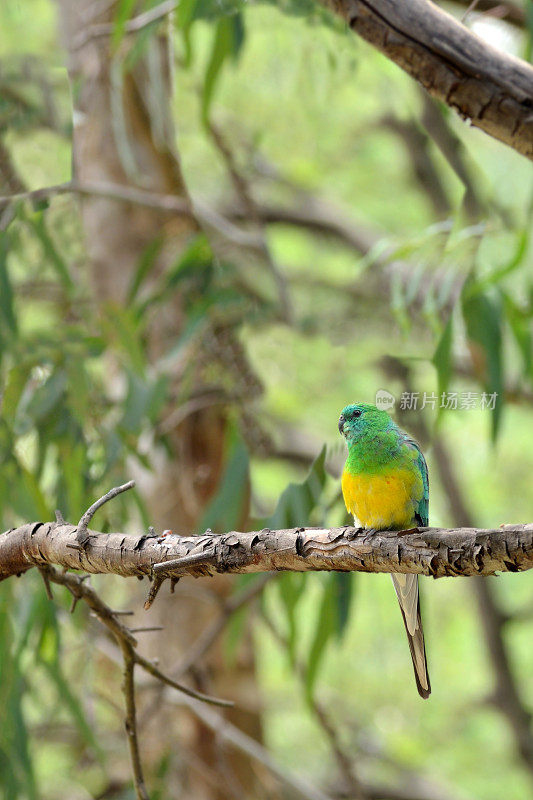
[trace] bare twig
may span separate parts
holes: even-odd
[[[202,553],[198,553],[181,557],[180,558],[162,562],[154,565],[153,570],[155,574],[167,572],[168,569],[180,571],[185,571],[187,567],[205,565],[209,565],[216,561],[217,555],[215,549],[211,549]]]
[[[125,727],[128,740],[135,789],[137,800],[149,800],[149,796],[145,785],[140,756],[137,730],[134,675],[135,659],[132,645],[121,640],[124,668],[123,690],[126,710]]]
[[[152,583],[146,601],[145,599],[144,608],[145,610],[149,610],[153,603],[163,583],[165,578],[161,577],[155,576]]]
[[[177,690],[183,694],[207,704],[225,708],[230,708],[234,706],[233,701],[223,700],[192,689],[174,680],[164,673],[152,662],[145,658],[135,651],[135,660],[144,670],[163,683]]]
[[[236,193],[247,214],[248,220],[257,233],[258,249],[268,270],[271,274],[275,283],[278,294],[282,318],[285,322],[290,323],[293,316],[292,305],[288,285],[280,269],[274,260],[265,235],[264,225],[258,212],[257,207],[250,184],[239,168],[233,152],[218,126],[209,119],[208,129],[214,143],[222,157]]]
[[[48,568],[45,566],[39,568],[40,573],[43,579],[44,584],[46,593],[49,600],[54,600],[53,595],[51,589],[48,571]]]
[[[119,620],[117,615],[100,597],[93,588],[89,586],[79,576],[60,572],[51,567],[48,571],[49,580],[54,583],[65,586],[73,596],[86,602],[100,622],[108,628],[121,648],[126,644],[132,647],[132,658],[143,670],[167,685],[191,697],[206,703],[222,707],[232,707],[234,703],[198,692],[174,680],[161,671],[155,664],[144,657],[136,650],[137,642],[132,632]]]
[[[500,19],[519,28],[523,29],[527,27],[527,16],[525,8],[512,0],[477,0],[476,7],[476,11],[485,16]],[[472,6],[471,0],[454,0],[454,4],[461,6]],[[462,17],[463,22],[465,17]]]
[[[472,11],[474,11],[478,4],[479,0],[471,0],[470,4],[469,4],[461,18],[461,22],[464,24],[466,19]]]
[[[131,633],[150,632],[159,631],[164,630],[164,626],[158,625],[153,626],[145,626],[130,628]]]
[[[179,701],[179,705],[185,705],[209,728],[214,731],[217,736],[222,742],[230,745],[265,766],[269,771],[300,796],[309,800],[331,800],[331,796],[303,777],[282,767],[270,753],[260,743],[253,739],[213,710],[208,709],[193,701],[183,698],[183,702]]]
[[[109,501],[113,499],[120,494],[134,487],[136,482],[132,480],[124,484],[110,490],[91,505],[85,512],[78,523],[77,530],[77,543],[84,548],[90,537],[87,532],[88,526],[96,511]]]
[[[261,240],[256,234],[240,229],[220,213],[200,200],[196,200],[193,208],[187,199],[179,196],[146,191],[135,187],[104,182],[77,181],[73,180],[68,182],[30,191],[0,197],[0,208],[22,201],[38,201],[69,193],[107,198],[178,215],[198,219],[203,227],[215,230],[221,237],[237,246],[257,250],[261,250]]]
[[[135,187],[105,182],[78,181],[73,180],[67,182],[50,186],[35,190],[0,197],[0,208],[15,202],[24,201],[40,201],[60,195],[71,193],[109,198],[163,211],[173,212],[178,214],[191,215],[190,204],[182,197],[146,191]]]
[[[125,23],[124,30],[127,33],[136,33],[167,16],[178,7],[180,0],[165,0],[165,1],[129,20]],[[115,29],[114,23],[97,23],[82,31],[79,34],[74,40],[72,46],[73,51],[79,49],[92,39],[111,36]]]

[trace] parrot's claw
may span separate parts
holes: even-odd
[[[366,543],[369,538],[370,538],[377,533],[377,529],[373,528],[368,528],[370,529],[364,529],[364,534],[363,543]]]

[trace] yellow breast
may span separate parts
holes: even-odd
[[[422,477],[418,471],[404,469],[381,475],[353,475],[345,469],[342,476],[342,491],[347,510],[354,515],[364,528],[387,529],[405,529],[416,524],[415,519],[416,508],[423,494]]]

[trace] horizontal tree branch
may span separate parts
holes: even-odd
[[[356,33],[382,52],[415,79],[432,95],[456,110],[462,118],[533,160],[533,66],[505,53],[488,44],[448,14],[427,0],[410,0],[404,3],[397,0],[320,0],[324,4],[342,17]]]
[[[416,573],[435,577],[492,575],[497,571],[523,571],[533,567],[533,524],[507,525],[497,529],[458,528],[454,529],[428,528],[370,533],[350,527],[267,530],[243,533],[235,531],[219,535],[208,532],[199,536],[182,536],[175,534],[134,536],[121,533],[102,534],[89,530],[86,547],[80,549],[77,541],[78,527],[60,521],[50,523],[31,523],[0,535],[0,580],[21,573],[34,566],[56,565],[71,569],[80,569],[90,573],[110,573],[126,576],[149,576],[154,578],[146,608],[151,604],[163,580],[188,575],[196,577],[218,573],[255,573],[279,570],[300,571],[348,571]]]

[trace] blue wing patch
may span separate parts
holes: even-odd
[[[418,504],[415,514],[417,523],[422,527],[427,527],[429,524],[429,477],[427,464],[425,458],[417,441],[408,434],[402,431],[402,437],[408,446],[417,451],[418,455],[416,463],[421,473],[423,481],[423,495]]]

